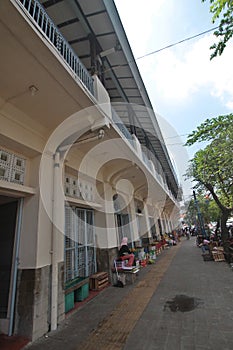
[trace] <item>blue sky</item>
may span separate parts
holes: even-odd
[[[185,42],[155,54],[139,59],[137,58],[166,46],[215,27],[218,23],[212,24],[211,20],[212,16],[209,12],[209,1],[203,3],[199,0],[144,0],[115,0],[116,5],[143,80],[155,112],[159,115],[159,120],[166,144],[178,170],[180,180],[183,184],[183,174],[187,167],[188,161],[202,144],[188,148],[183,146],[187,136],[192,131],[206,119],[220,115],[231,113],[233,108],[233,71],[232,67],[233,43],[229,43],[222,56],[210,61],[210,47],[216,40],[212,33],[207,34]],[[183,186],[189,191],[191,184],[186,182]]]

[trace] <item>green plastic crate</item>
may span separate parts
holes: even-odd
[[[70,293],[65,295],[65,313],[66,313],[72,309],[74,308],[74,292],[72,292]]]
[[[89,283],[87,283],[85,284],[76,290],[75,289],[74,296],[74,300],[77,301],[82,301],[88,297],[89,295]]]

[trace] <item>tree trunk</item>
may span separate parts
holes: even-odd
[[[217,238],[219,227],[220,229],[220,220],[217,220],[217,224],[215,230],[215,235]]]
[[[229,250],[229,244],[230,246],[229,237],[229,233],[228,229],[226,225],[229,215],[229,210],[225,209],[227,210],[222,210],[221,221],[221,234],[222,242],[226,259],[228,262]]]

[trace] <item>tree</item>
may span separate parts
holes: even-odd
[[[186,145],[190,146],[198,142],[206,142],[206,146],[195,153],[194,158],[190,160],[190,165],[187,171],[186,176],[193,179],[195,183],[195,188],[200,191],[207,191],[211,194],[213,199],[216,203],[221,213],[221,228],[222,238],[225,250],[227,251],[228,247],[228,231],[226,223],[233,210],[233,161],[232,157],[233,143],[233,132],[232,128],[233,122],[233,114],[223,116],[219,116],[215,118],[208,119],[189,135],[187,139]]]
[[[220,56],[223,52],[225,48],[228,41],[232,38],[233,34],[233,0],[209,0],[210,2],[210,12],[213,14],[212,21],[214,24],[218,18],[219,19],[220,15],[221,17],[220,23],[218,28],[214,33],[215,36],[220,39],[219,41],[211,46],[210,49],[214,50],[210,57],[210,59],[212,59],[218,55]],[[202,0],[203,3],[207,0]]]
[[[209,224],[213,222],[218,222],[220,218],[221,214],[221,213],[215,201],[211,198],[210,199],[208,194],[208,200],[207,197],[206,192],[202,192],[197,194],[197,199],[199,207],[203,220],[205,224]],[[197,213],[197,207],[196,207],[194,199],[189,200],[191,201],[185,203],[186,210],[185,221],[187,221],[189,225],[199,225],[199,221]]]

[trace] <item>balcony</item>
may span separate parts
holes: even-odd
[[[93,95],[94,93],[93,80],[91,76],[85,67],[81,62],[71,47],[54,24],[38,0],[14,0],[16,4],[20,6],[24,12],[30,19],[36,27],[46,38],[54,47],[65,61],[74,73],[78,76],[82,83],[85,88]]]
[[[113,123],[121,134],[123,139],[127,141],[131,148],[136,152],[137,156],[143,163],[168,195],[175,200],[166,183],[163,173],[162,167],[155,157],[153,159],[149,159],[147,155],[143,150],[137,138],[134,137],[128,130],[115,110],[111,108],[110,98],[108,93],[104,86],[100,82],[97,76],[92,77],[87,70],[69,44],[60,32],[45,10],[38,0],[12,0],[12,3],[16,4],[33,25],[53,47],[61,58],[68,66],[80,81],[85,89],[89,91],[102,107],[102,112],[107,118],[106,123],[113,119]]]
[[[163,189],[172,200],[176,203],[178,202],[168,187],[165,179],[163,175],[163,172],[162,167],[156,158],[152,159],[149,159],[145,152],[142,150],[142,146],[136,136],[131,134],[118,115],[115,111],[116,110],[112,109],[112,117],[113,123],[121,133],[123,139],[130,144],[130,145],[133,149],[134,152],[136,152],[137,156],[143,163]]]

